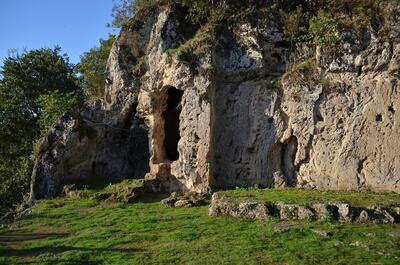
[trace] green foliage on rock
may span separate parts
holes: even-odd
[[[41,131],[42,136],[45,136],[54,123],[65,113],[70,110],[79,105],[80,99],[78,95],[72,92],[61,92],[57,90],[44,95],[40,95],[39,101],[41,108],[41,114],[38,119],[38,121]]]
[[[306,30],[307,29],[303,26],[304,24],[304,17],[303,10],[301,6],[297,6],[293,11],[289,12],[285,12],[282,10],[280,10],[280,14],[282,22],[283,31],[286,36],[290,39],[291,43],[292,44],[293,44],[300,40],[299,38],[303,35]]]
[[[111,14],[112,18],[112,21],[108,26],[116,28],[122,28],[129,19],[133,18],[134,15],[136,10],[136,1],[132,0],[119,0],[115,2],[114,3]],[[146,0],[145,0],[141,2],[151,2]]]
[[[336,43],[339,37],[338,32],[339,28],[358,32],[364,27],[371,27],[379,28],[383,23],[385,14],[383,2],[390,2],[383,0],[292,0],[282,1],[279,8],[281,9],[279,13],[281,18],[282,26],[285,35],[290,39],[292,43],[304,42],[322,46],[327,46]]]
[[[110,34],[108,38],[104,40],[100,38],[100,46],[91,48],[88,52],[86,52],[82,55],[80,59],[80,63],[76,67],[76,71],[80,77],[80,83],[83,90],[87,98],[95,100],[103,97],[104,92],[105,78],[105,74],[106,66],[111,49],[113,44],[116,39],[116,36]]]
[[[324,46],[328,46],[336,43],[339,39],[338,28],[338,22],[332,15],[330,12],[320,9],[316,15],[310,17],[309,12],[305,12],[301,6],[297,6],[293,11],[285,11],[281,10],[280,14],[284,33],[290,40],[292,45],[298,42],[303,42],[310,43],[314,45]]]
[[[80,92],[73,70],[73,65],[70,64],[67,56],[62,54],[59,46],[52,49],[38,49],[8,57],[4,60],[4,64],[0,71],[0,179],[1,183],[0,192],[0,211],[4,211],[8,207],[22,200],[23,194],[27,191],[32,164],[30,157],[32,153],[32,143],[41,135],[40,120],[43,113],[40,99],[42,95],[52,95],[56,90],[61,93],[74,95],[79,98]]]
[[[325,46],[333,44],[337,42],[338,40],[337,22],[332,16],[332,15],[327,12],[320,10],[317,15],[311,18],[309,27],[308,32],[309,41],[315,45]]]

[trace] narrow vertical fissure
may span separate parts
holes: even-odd
[[[164,132],[165,134],[164,143],[167,159],[171,161],[175,161],[179,159],[178,144],[180,138],[179,123],[179,119],[181,111],[181,102],[183,91],[177,89],[171,86],[168,90],[168,94],[166,110],[163,114],[164,122]]]

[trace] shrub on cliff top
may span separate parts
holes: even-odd
[[[194,24],[200,24],[206,21],[216,9],[222,11],[231,10],[229,11],[244,9],[250,5],[250,1],[232,0],[120,0],[113,5],[112,14],[113,19],[110,25],[114,27],[119,28],[130,24],[129,20],[133,18],[137,12],[149,9],[157,6],[177,4],[187,8],[188,12],[187,18]]]

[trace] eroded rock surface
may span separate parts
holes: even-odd
[[[170,191],[208,192],[210,188],[226,188],[240,186],[283,187],[292,186],[340,190],[400,191],[400,109],[399,78],[396,74],[400,65],[400,6],[396,4],[390,7],[396,16],[386,18],[387,37],[381,38],[373,28],[358,33],[344,29],[340,31],[339,42],[335,47],[315,47],[303,45],[292,47],[283,33],[274,5],[252,9],[231,25],[222,24],[193,25],[185,19],[185,10],[176,6],[154,8],[137,17],[131,27],[123,29],[112,50],[108,63],[106,92],[103,100],[61,120],[46,139],[33,172],[32,197],[54,196],[64,184],[87,179],[122,178],[142,178],[147,171],[150,179],[158,183],[158,188]],[[249,204],[244,211],[253,207]]]

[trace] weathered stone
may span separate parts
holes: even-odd
[[[323,237],[327,238],[333,236],[333,233],[330,231],[319,229],[311,229],[311,231]]]
[[[32,210],[30,209],[25,209],[25,210],[19,213],[18,216],[19,219],[26,219],[32,212]]]
[[[335,207],[327,203],[314,203],[310,205],[310,207],[314,213],[317,220],[324,221],[334,221],[335,219]]]
[[[162,200],[161,203],[162,204],[168,207],[189,207],[196,206],[205,205],[209,203],[209,198],[210,198],[208,194],[192,192],[182,193],[174,192],[167,198]]]
[[[169,197],[165,199],[161,200],[161,204],[163,204],[165,206],[170,207],[174,207],[176,200],[176,199],[171,196],[172,197]]]
[[[282,222],[277,224],[274,227],[274,232],[277,233],[282,233],[287,232],[293,230],[302,230],[303,228],[303,226],[301,224],[295,223]]]
[[[370,249],[368,245],[360,241],[356,241],[351,243],[350,242],[350,246],[362,248],[363,249],[369,251]]]
[[[279,210],[279,213],[280,219],[285,220],[314,220],[315,216],[311,209],[306,206],[291,204],[286,204],[281,202],[276,204]]]
[[[359,217],[359,209],[356,208],[349,205],[350,204],[342,203],[334,203],[333,206],[337,207],[338,220],[341,222],[351,222],[357,219],[356,218],[358,215]]]
[[[63,186],[75,181],[91,181],[130,178],[142,178],[148,171],[153,181],[154,190],[207,192],[212,188],[247,187],[257,185],[261,187],[302,187],[335,190],[364,190],[400,192],[399,130],[400,100],[399,77],[395,74],[399,64],[399,16],[387,16],[384,28],[388,29],[388,39],[381,39],[372,28],[359,33],[341,28],[336,49],[300,44],[292,46],[282,31],[280,19],[272,4],[249,9],[245,16],[230,25],[212,24],[206,32],[187,26],[183,32],[182,25],[188,25],[184,11],[176,5],[164,5],[136,17],[132,27],[123,29],[110,54],[106,73],[107,79],[104,99],[63,116],[44,140],[32,174],[31,198],[50,197],[60,193]],[[353,221],[359,215],[343,204],[337,207],[340,221]],[[197,47],[185,47],[185,56],[176,51],[184,44],[190,46],[193,40]],[[308,218],[311,214],[305,209],[300,209],[301,218]],[[400,5],[391,3],[390,10],[399,13]],[[202,32],[210,37],[204,39],[195,32]]]
[[[370,211],[370,212],[373,217],[369,219],[371,219],[376,223],[394,223],[396,220],[394,216],[392,216],[390,212],[380,207],[373,207],[371,208],[370,208],[366,211]]]
[[[256,219],[267,219],[271,217],[272,215],[271,204],[265,203],[244,202],[239,204],[238,215],[237,217],[242,217]]]
[[[335,247],[339,247],[344,245],[344,243],[340,241],[335,241],[334,245]]]
[[[362,210],[359,217],[359,221],[362,222],[369,222],[371,219],[369,213],[368,215],[368,211],[364,210]]]
[[[174,207],[180,208],[183,207],[189,207],[193,206],[191,202],[188,200],[178,200],[174,203]]]

